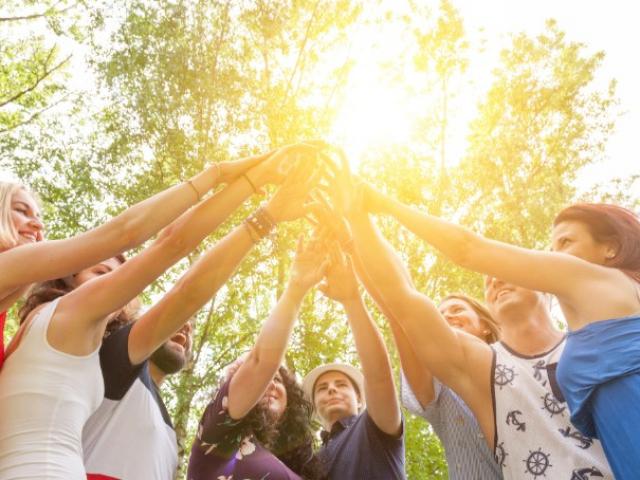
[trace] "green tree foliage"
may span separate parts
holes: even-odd
[[[163,1],[121,0],[88,5],[92,35],[76,38],[89,50],[89,63],[98,81],[94,89],[70,103],[64,116],[44,115],[2,137],[0,164],[32,183],[43,199],[50,237],[66,236],[95,225],[124,208],[194,174],[210,161],[222,161],[305,138],[321,137],[328,132],[335,115],[331,99],[342,94],[354,58],[343,60],[350,36],[361,26],[363,5],[372,11],[378,4],[340,0]],[[416,1],[411,18],[368,12],[367,22],[401,22],[412,35],[406,52],[389,67],[389,75],[403,82],[400,72],[411,71],[419,84],[410,86],[425,109],[412,143],[364,153],[359,173],[404,202],[462,223],[492,237],[544,249],[553,215],[576,196],[573,181],[581,167],[600,158],[613,124],[615,83],[602,90],[594,81],[604,54],[589,54],[583,44],[569,41],[553,21],[536,37],[516,33],[493,71],[492,83],[469,127],[468,149],[455,168],[449,155],[447,130],[459,113],[450,104],[464,84],[475,52],[467,39],[462,15],[449,1],[443,0],[436,11],[426,11]],[[251,346],[286,279],[293,241],[305,223],[282,226],[273,238],[260,244],[241,265],[238,272],[197,317],[193,359],[182,374],[170,377],[163,389],[181,443],[182,476],[198,418],[221,376],[222,368]],[[342,311],[316,293],[305,300],[287,357],[288,365],[302,374],[321,363],[336,360],[357,363],[356,353]],[[481,298],[481,278],[451,264],[394,222],[380,218],[381,229],[405,259],[417,287],[436,300],[448,293],[461,290]],[[0,43],[3,56],[0,78],[0,99],[9,97],[33,84],[51,48],[35,33],[31,45]],[[442,447],[426,421],[406,414],[407,471],[410,479],[447,478],[447,469]],[[49,76],[0,113],[0,129],[19,124],[63,94],[63,84]],[[628,179],[589,198],[609,198],[637,206],[638,196],[629,193],[638,179]],[[168,272],[147,294],[147,303],[158,298],[193,260],[194,255]],[[56,18],[71,14],[67,2],[31,3],[35,13],[49,12]],[[209,246],[244,218],[257,204],[246,205],[202,246]],[[392,340],[384,319],[376,311],[374,315],[391,347]],[[399,366],[394,349],[390,348],[395,368]],[[62,60],[54,56],[49,61],[53,67]]]
[[[82,3],[58,0],[40,1],[33,0],[25,2],[5,1],[0,8],[0,136],[31,122],[44,112],[64,100],[68,92],[64,83],[65,77],[63,73],[70,60],[70,55],[61,56],[57,40],[66,37],[73,38],[81,35],[81,29],[77,22]]]

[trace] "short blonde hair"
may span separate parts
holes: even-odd
[[[18,234],[11,218],[12,202],[13,196],[21,189],[30,193],[24,185],[14,182],[0,182],[0,251],[12,248],[18,244]]]

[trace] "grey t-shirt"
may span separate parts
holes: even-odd
[[[419,403],[409,385],[403,373],[401,379],[401,393],[402,403],[409,412],[424,418],[429,422],[443,444],[448,465],[450,480],[497,480],[503,478],[501,471],[482,433],[474,415],[464,401],[451,390],[433,377],[435,399],[424,408]]]

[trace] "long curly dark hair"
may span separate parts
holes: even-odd
[[[313,452],[314,446],[314,436],[312,426],[312,415],[313,407],[306,397],[295,376],[282,365],[279,370],[287,395],[287,405],[282,417],[275,422],[272,413],[264,406],[259,403],[244,417],[241,428],[242,436],[254,435],[257,440],[283,462],[288,467],[306,480],[322,480],[326,478],[322,462]],[[232,371],[227,374],[230,379],[240,365],[235,365]]]
[[[40,305],[50,302],[74,290],[75,287],[70,277],[65,277],[43,282],[36,284],[29,290],[25,302],[18,312],[20,324],[24,323],[31,312]],[[134,300],[118,313],[107,325],[104,337],[106,338],[108,335],[134,320],[137,314],[139,307],[136,300]],[[123,255],[118,255],[115,257],[122,265],[127,259]]]

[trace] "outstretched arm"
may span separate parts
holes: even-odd
[[[382,296],[376,285],[368,275],[360,258],[354,251],[351,230],[342,215],[322,196],[316,196],[316,201],[319,207],[314,210],[314,216],[331,231],[333,235],[345,251],[349,251],[357,275],[367,291],[376,303],[389,322],[400,359],[403,373],[416,397],[423,407],[430,403],[434,398],[433,378],[429,369],[418,358],[404,332],[390,310],[386,305]],[[415,289],[409,272],[399,257],[386,240],[381,239],[381,247],[385,248],[387,257],[394,259],[394,263],[409,288]]]
[[[228,406],[229,415],[235,419],[244,418],[262,397],[282,361],[300,305],[307,291],[321,279],[328,265],[315,241],[305,247],[300,239],[298,246],[288,285],[271,314],[262,327],[255,344],[247,358],[234,375],[229,385]]]
[[[170,266],[194,249],[211,232],[221,224],[254,190],[245,179],[239,179],[223,190],[184,214],[162,232],[152,245],[117,269],[110,273],[85,284],[68,294],[61,300],[54,319],[59,318],[56,323],[59,327],[50,327],[50,336],[54,338],[53,329],[58,331],[60,344],[72,349],[74,345],[86,345],[86,329],[94,330],[92,345],[99,345],[104,327],[103,319],[112,312],[120,309]],[[260,168],[265,165],[272,168],[278,165],[262,164]],[[298,176],[303,168],[298,168]]]
[[[376,425],[384,432],[390,435],[396,435],[400,433],[401,427],[401,415],[389,356],[384,341],[380,332],[369,314],[358,290],[358,284],[350,262],[339,250],[334,248],[331,253],[331,261],[327,274],[326,284],[320,286],[320,290],[328,297],[341,303],[345,310],[354,338],[361,364],[364,378],[365,397],[369,414]]]
[[[386,306],[382,297],[366,272],[357,254],[351,256],[354,266],[360,280],[369,294],[377,304],[379,309],[388,320],[399,356],[403,374],[418,402],[424,407],[433,401],[435,396],[431,371],[420,361],[404,331]],[[389,255],[396,255],[386,241],[385,243]],[[410,278],[405,266],[405,278]]]
[[[205,304],[226,282],[235,271],[238,265],[254,245],[255,233],[250,232],[248,223],[243,223],[237,227],[197,260],[169,292],[155,305],[137,320],[131,331],[129,339],[129,355],[133,364],[138,364],[146,359]],[[265,207],[265,211],[277,222],[289,220],[298,217],[302,212],[301,207],[307,194],[304,180],[292,175],[274,196]]]
[[[374,204],[376,209],[394,216],[407,228],[463,267],[492,276],[529,289],[552,293],[573,305],[577,305],[584,300],[585,292],[591,292],[590,286],[609,282],[618,275],[615,270],[566,254],[526,249],[502,242],[491,240],[476,234],[466,228],[411,208],[391,198],[383,196],[369,186],[365,187],[368,204]]]
[[[385,246],[385,242],[366,214],[351,216],[350,221],[354,237],[355,250],[371,282],[375,287],[391,318],[395,319],[406,336],[419,362],[466,400],[481,392],[489,394],[488,377],[491,360],[491,352],[487,345],[480,341],[476,342],[471,337],[457,334],[447,323],[430,299],[415,290],[404,274],[400,259],[395,255],[390,255],[390,249]]]
[[[210,190],[220,183],[230,183],[251,169],[251,180],[257,188],[263,183],[272,181],[274,175],[265,176],[264,169],[257,168],[268,159],[273,163],[275,157],[288,156],[293,146],[287,146],[268,154],[231,162],[225,162],[211,166],[188,181],[170,188],[131,207],[103,225],[68,239],[46,241],[10,249],[0,254],[0,271],[4,272],[0,278],[0,301],[24,285],[70,275],[141,244],[175,219],[193,205]],[[26,263],[30,268],[23,268]]]

